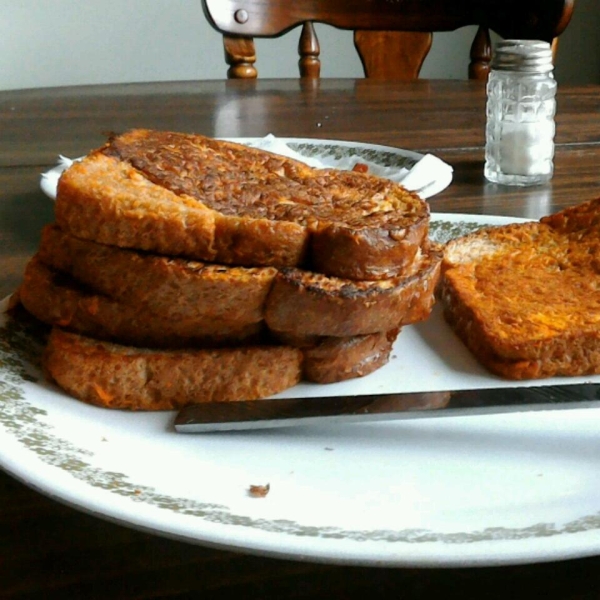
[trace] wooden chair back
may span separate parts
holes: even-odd
[[[360,57],[366,77],[392,79],[416,79],[431,47],[433,32],[450,31],[469,25],[479,26],[471,47],[467,73],[470,79],[485,79],[489,71],[492,49],[490,30],[505,38],[541,39],[552,43],[556,50],[556,41],[571,19],[574,0],[272,0],[202,0],[205,14],[213,27],[222,33],[229,78],[257,78],[254,37],[277,37],[298,26],[302,27],[298,46],[300,77],[313,79],[320,78],[320,47],[313,23],[324,23],[335,27],[354,31],[354,43]]]

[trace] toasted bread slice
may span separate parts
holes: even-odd
[[[236,401],[256,399],[272,395],[293,386],[301,379],[302,355],[298,349],[284,346],[252,346],[233,348],[161,351],[136,348],[96,340],[53,327],[44,353],[43,366],[47,375],[68,393],[81,400],[101,407],[134,410],[161,410],[178,409],[189,404],[213,401]]]
[[[600,239],[600,197],[583,203],[578,204],[542,218],[540,222],[559,232],[569,235],[573,241],[584,240],[587,245],[599,243]]]
[[[21,301],[26,309],[38,319],[50,325],[57,326],[93,337],[132,345],[163,348],[187,347],[191,345],[201,346],[236,345],[260,338],[265,326],[260,322],[243,324],[215,318],[168,318],[151,312],[140,305],[120,302],[86,289],[69,277],[46,266],[36,255],[27,265],[19,293]]]
[[[267,298],[265,320],[269,328],[277,333],[295,336],[322,335],[344,337],[383,332],[422,320],[429,315],[435,299],[435,290],[439,277],[442,252],[438,246],[431,246],[415,263],[411,275],[376,281],[356,281],[326,276],[297,269],[282,269],[275,278],[272,289]]]
[[[306,380],[322,383],[330,383],[367,375],[387,363],[392,345],[399,330],[368,335],[334,338],[317,336],[307,337],[273,338],[267,335],[259,323],[241,327],[218,319],[201,316],[196,319],[175,319],[158,316],[139,306],[116,301],[86,289],[68,277],[47,267],[35,256],[27,266],[23,283],[15,296],[29,313],[44,323],[78,333],[88,338],[109,341],[130,349],[147,347],[167,351],[174,349],[210,348],[216,351],[211,356],[217,361],[218,351],[223,348],[226,361],[231,348],[258,344],[297,347],[302,354],[302,373]]]
[[[600,372],[600,199],[566,210],[536,222],[521,223],[495,228],[487,228],[449,243],[445,250],[441,292],[446,318],[480,362],[499,375],[513,379],[539,378],[557,375],[580,375]]]
[[[90,288],[119,302],[133,305],[169,319],[198,320],[202,318],[237,324],[241,327],[262,321],[266,298],[277,271],[274,267],[257,268],[229,267],[176,258],[172,258],[110,246],[76,238],[53,224],[43,228],[38,254],[40,260],[54,269],[67,273]]]
[[[343,338],[328,337],[311,346],[303,348],[303,378],[309,381],[325,384],[337,382],[365,376],[375,371],[388,363],[392,347],[400,330],[396,328],[391,331]]]
[[[425,319],[429,315],[433,302],[441,255],[440,249],[431,249],[414,262],[410,276],[376,281],[357,281],[330,277],[296,269],[283,271],[279,275],[274,267],[252,268],[219,266],[159,256],[78,239],[61,231],[56,225],[49,225],[43,231],[38,256],[40,260],[54,269],[67,273],[94,291],[118,301],[162,317],[196,321],[213,318],[231,327],[235,325],[240,329],[262,321],[267,316],[268,323],[276,333],[303,337],[350,336],[377,333]]]
[[[55,209],[57,223],[75,236],[103,243],[206,261],[245,266],[302,266],[329,275],[353,279],[382,279],[402,274],[411,264],[428,232],[429,206],[414,193],[391,181],[362,173],[313,169],[299,162],[264,151],[197,135],[143,130],[134,130],[113,139],[105,146],[69,168],[60,178]]]

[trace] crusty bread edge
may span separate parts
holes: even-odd
[[[301,380],[302,364],[301,350],[284,346],[255,346],[201,350],[161,351],[140,349],[96,340],[53,327],[43,357],[43,366],[46,376],[71,395],[85,402],[102,407],[133,410],[171,410],[195,403],[217,401],[239,401],[257,399],[272,395],[296,385]]]

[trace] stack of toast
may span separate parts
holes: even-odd
[[[54,223],[44,229],[38,253],[29,263],[18,295],[25,309],[52,327],[44,357],[46,374],[72,395],[100,406],[145,410],[171,409],[198,402],[254,399],[272,395],[305,380],[326,383],[367,375],[388,361],[392,344],[403,326],[428,318],[441,268],[441,249],[428,240],[429,210],[426,202],[396,183],[363,173],[316,169],[272,153],[198,135],[134,129],[116,137],[67,169],[59,179]]]
[[[440,293],[446,318],[466,345],[485,367],[503,377],[517,380],[543,378],[553,376],[574,376],[600,373],[600,198],[565,209],[535,222],[518,223],[494,228],[486,228],[448,243],[445,249]]]

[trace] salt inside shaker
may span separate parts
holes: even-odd
[[[488,180],[496,183],[525,186],[545,183],[551,179],[553,172],[556,96],[557,85],[553,75],[552,51],[549,43],[535,40],[503,40],[498,43],[492,62],[487,84],[485,169],[484,174]]]

